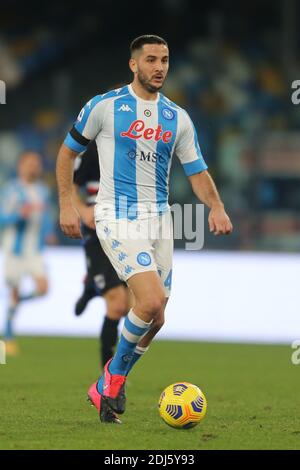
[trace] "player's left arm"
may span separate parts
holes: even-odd
[[[178,114],[178,136],[175,147],[175,151],[182,164],[185,174],[189,179],[194,193],[200,200],[210,208],[209,218],[208,219],[210,231],[217,235],[231,233],[233,228],[230,219],[226,213],[222,202],[214,182],[207,170],[207,166],[205,162],[200,148],[196,131],[191,119],[185,111],[181,110]]]
[[[231,221],[224,208],[224,205],[221,199],[214,182],[207,170],[205,170],[200,173],[193,174],[188,177],[194,193],[198,198],[200,200],[210,208],[208,220],[210,231],[216,235],[229,234],[232,232],[233,228]]]

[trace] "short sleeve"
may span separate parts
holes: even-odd
[[[182,109],[178,116],[178,137],[175,146],[175,152],[180,161],[181,162],[186,175],[189,176],[203,171],[208,168],[203,157],[199,144],[197,134],[193,123],[187,113]]]
[[[104,109],[102,95],[97,95],[86,103],[86,104],[81,110],[72,128],[66,137],[64,144],[74,151],[79,153],[84,151],[91,140],[94,140],[102,128],[103,116]]]

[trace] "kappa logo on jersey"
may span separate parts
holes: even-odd
[[[122,104],[118,110],[118,111],[133,112],[133,110],[128,106],[130,105],[124,104]]]
[[[173,132],[168,130],[163,132],[162,126],[160,124],[155,128],[150,127],[145,129],[145,122],[142,120],[134,120],[127,131],[120,133],[121,137],[127,137],[136,140],[142,137],[146,140],[151,140],[153,137],[156,142],[161,140],[165,143],[169,143],[172,138]]]

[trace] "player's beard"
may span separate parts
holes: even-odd
[[[150,82],[151,79],[146,78],[146,76],[140,71],[138,71],[137,76],[138,79],[143,88],[148,92],[153,94],[157,92],[162,88],[163,84],[163,81],[161,85],[157,86],[152,85]]]

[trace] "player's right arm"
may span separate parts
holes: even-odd
[[[84,107],[79,114],[77,119],[61,147],[57,158],[56,171],[59,198],[60,214],[60,225],[63,232],[68,236],[72,238],[82,238],[80,227],[80,218],[77,210],[72,201],[73,171],[74,165],[74,161],[77,155],[85,150],[90,140],[94,139],[100,131],[102,126],[102,118],[103,114],[101,111],[101,96],[99,95],[91,99]]]
[[[60,212],[60,226],[63,232],[68,236],[72,238],[82,238],[80,227],[80,217],[75,207],[72,202],[72,193],[73,169],[74,161],[77,155],[77,151],[71,150],[66,144],[62,144],[58,154],[56,166],[56,175],[58,188]]]

